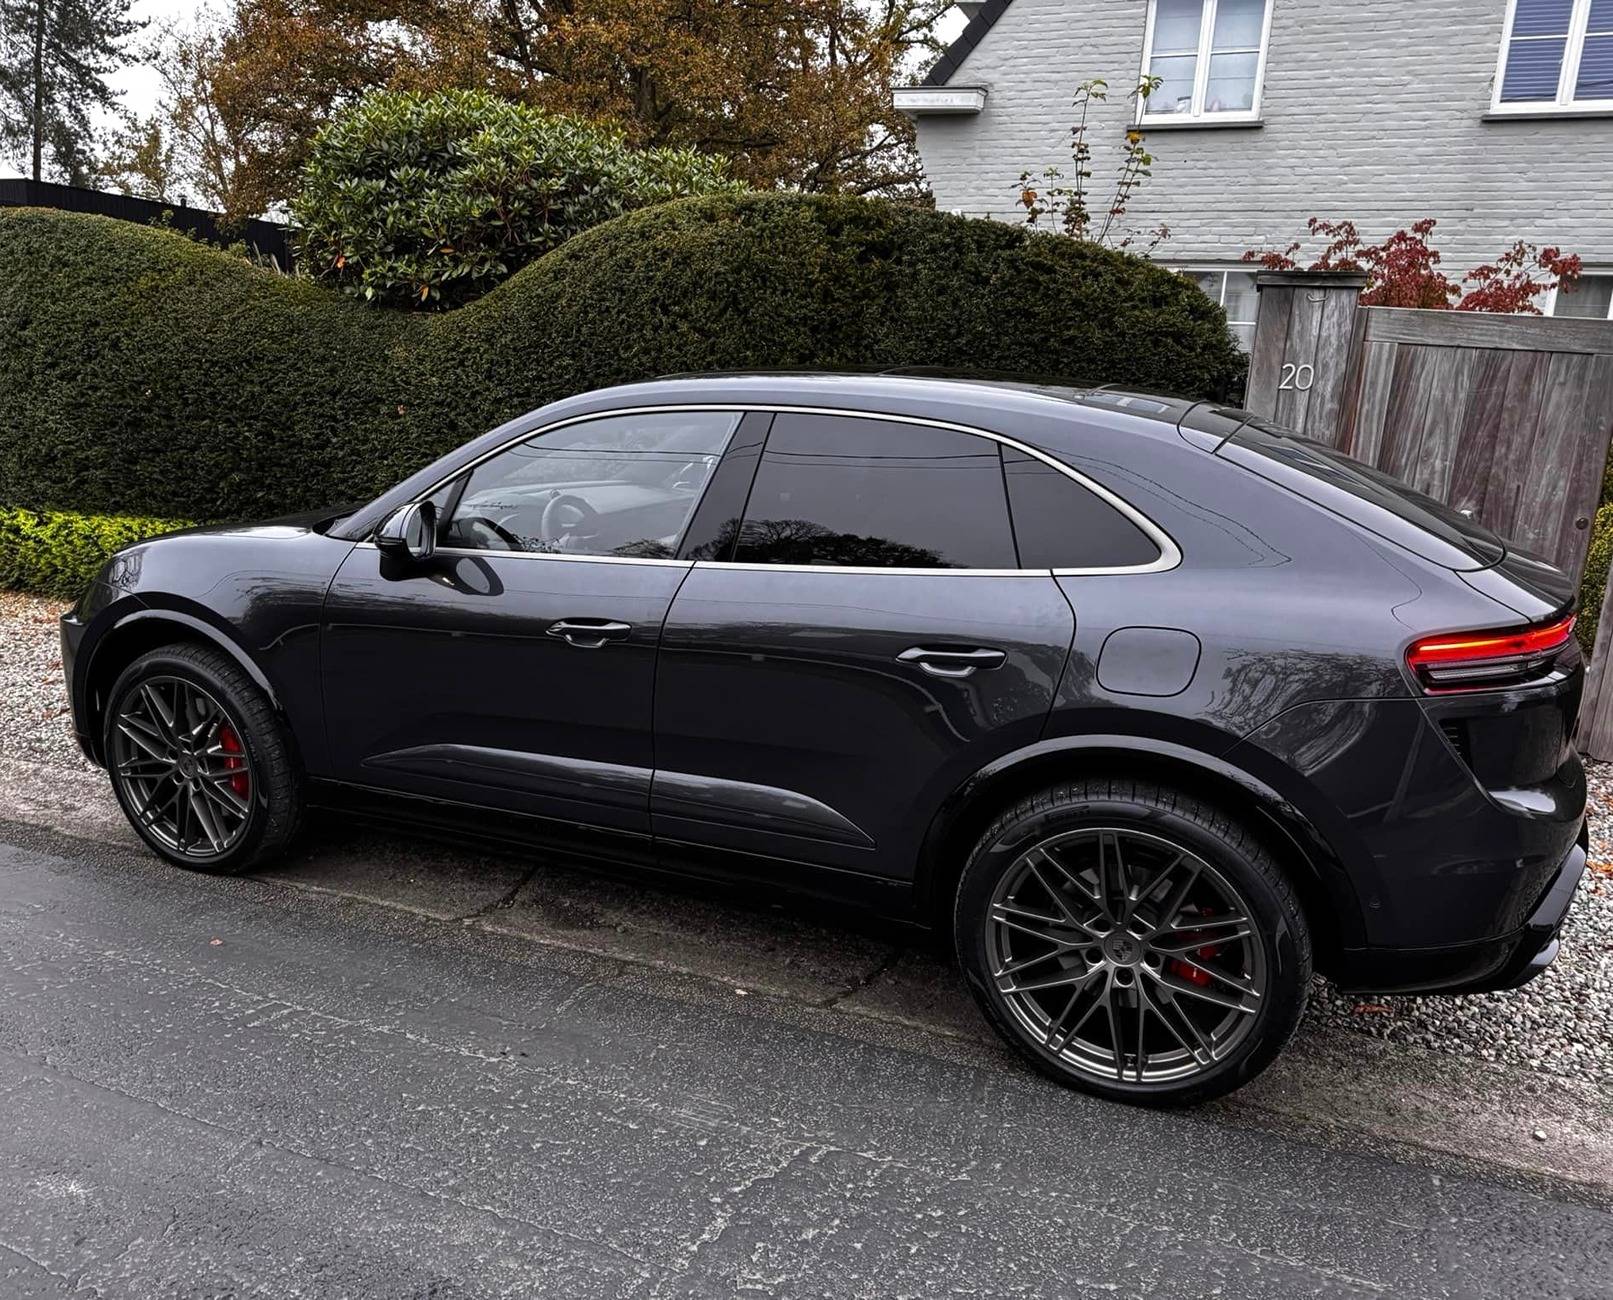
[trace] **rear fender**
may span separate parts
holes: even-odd
[[[1361,896],[1351,874],[1362,866],[1350,853],[1348,824],[1330,825],[1319,795],[1294,789],[1300,782],[1291,774],[1259,772],[1202,750],[1155,738],[1121,734],[1092,734],[1050,738],[1005,755],[979,770],[948,797],[932,821],[921,851],[915,902],[920,916],[949,931],[952,899],[967,856],[992,819],[1014,801],[1049,785],[1081,777],[1124,776],[1156,780],[1211,799],[1247,821],[1289,870],[1315,934],[1319,958],[1364,940]]]

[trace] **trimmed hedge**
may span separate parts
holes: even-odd
[[[367,310],[316,284],[277,276],[169,233],[88,215],[0,209],[0,502],[92,512],[211,519],[267,516],[370,496],[471,436],[562,395],[665,373],[716,369],[934,366],[1059,375],[1076,384],[1113,383],[1219,397],[1236,384],[1244,365],[1220,310],[1189,282],[1140,259],[1015,227],[856,198],[773,194],[693,198],[628,214],[586,232],[539,259],[485,297],[450,314],[418,315]]]
[[[1603,498],[1594,518],[1592,535],[1588,550],[1580,588],[1580,608],[1575,630],[1587,659],[1593,652],[1603,598],[1613,560],[1613,503],[1605,487]]]
[[[137,541],[190,526],[184,522],[135,517],[96,516],[0,507],[0,588],[13,588],[64,599],[76,599],[88,587],[98,570],[114,552]]]

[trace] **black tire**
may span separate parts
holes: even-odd
[[[207,647],[183,644],[158,648],[139,657],[120,673],[110,694],[104,720],[104,749],[114,791],[130,823],[148,846],[167,861],[190,870],[216,874],[233,874],[247,871],[280,856],[300,828],[304,806],[302,774],[289,737],[267,696],[227,655]],[[235,802],[246,809],[231,827],[226,847],[215,851],[200,832],[189,850],[175,844],[139,812],[141,792],[153,790],[121,774],[117,754],[130,751],[129,741],[120,739],[119,721],[142,688],[155,686],[161,699],[174,700],[174,692],[190,688],[186,698],[214,704],[237,739],[229,754],[241,753],[243,778]],[[133,751],[149,772],[158,769],[160,762]],[[169,778],[177,787],[180,777]]]
[[[1232,1091],[1259,1074],[1288,1042],[1303,1014],[1312,968],[1311,936],[1294,890],[1269,852],[1242,824],[1211,804],[1149,781],[1088,779],[1048,788],[1007,808],[981,836],[960,878],[953,921],[957,954],[971,990],[993,1028],[1037,1069],[1060,1082],[1112,1099],[1153,1106],[1192,1105]],[[1175,856],[1176,866],[1122,868],[1117,879],[1148,883],[1140,901],[1126,903],[1124,890],[1110,894],[1103,880],[1124,855],[1161,864]],[[1212,919],[1214,908],[1194,906],[1194,898],[1228,898],[1228,919],[1244,907],[1247,926]],[[1229,1023],[1223,1056],[1214,1038],[1195,1033],[1201,1019]],[[1205,1000],[1207,991],[1243,1005],[1225,1010]],[[1098,997],[1103,1020],[1075,1020],[1098,1015],[1081,1000]],[[1177,901],[1176,884],[1191,875],[1187,894]],[[1018,940],[1026,955],[1002,954]],[[1044,880],[1057,888],[1069,906],[1062,906]],[[1235,978],[1259,994],[1230,988]],[[1132,929],[1149,932],[1147,943],[1134,939]],[[1066,987],[1072,1009],[1059,1012]],[[1052,846],[1054,859],[1030,853]],[[1182,949],[1183,939],[1204,946]],[[1126,1050],[1133,1032],[1138,1050]]]

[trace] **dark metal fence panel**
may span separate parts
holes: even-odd
[[[286,225],[254,219],[228,224],[220,213],[176,203],[168,203],[78,187],[21,179],[0,179],[0,206],[38,207],[92,213],[142,224],[164,224],[219,246],[241,241],[257,254],[273,258],[282,269],[290,270],[295,254]]]

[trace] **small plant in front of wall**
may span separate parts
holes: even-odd
[[[1052,229],[1071,238],[1127,251],[1141,242],[1140,254],[1147,257],[1171,234],[1168,226],[1162,223],[1143,233],[1126,229],[1123,221],[1139,189],[1152,175],[1153,156],[1147,151],[1144,131],[1134,122],[1127,128],[1114,188],[1106,207],[1095,213],[1090,189],[1093,175],[1089,116],[1093,105],[1107,100],[1108,85],[1104,79],[1092,79],[1079,84],[1072,104],[1077,116],[1071,131],[1071,172],[1052,166],[1039,173],[1021,172],[1016,198],[1026,213],[1025,223],[1033,228]],[[1127,98],[1140,108],[1163,81],[1159,76],[1144,76]]]
[[[1329,240],[1321,255],[1308,269],[1366,272],[1371,279],[1360,295],[1361,305],[1541,315],[1537,299],[1553,288],[1570,289],[1583,271],[1580,257],[1551,246],[1543,249],[1519,239],[1493,262],[1475,267],[1456,282],[1439,269],[1441,256],[1430,240],[1438,221],[1427,217],[1375,244],[1365,243],[1353,221],[1328,221],[1313,216],[1307,224],[1310,234]],[[1300,240],[1280,250],[1249,249],[1242,257],[1269,270],[1297,270]]]

